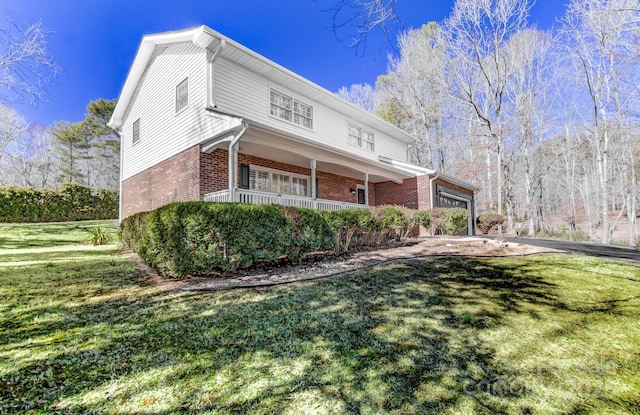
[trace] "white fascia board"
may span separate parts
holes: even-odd
[[[379,159],[381,162],[389,164],[397,168],[402,169],[406,171],[413,172],[416,176],[427,175],[432,175],[436,173],[436,171],[419,166],[414,165],[409,163],[403,162],[386,157],[382,156],[379,156]]]

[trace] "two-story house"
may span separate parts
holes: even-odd
[[[424,211],[437,206],[454,206],[468,209],[470,213],[469,233],[473,233],[474,197],[476,187],[454,178],[410,163],[408,153],[415,141],[413,137],[364,110],[205,26],[183,30],[144,36],[109,124],[121,134],[121,219],[139,211],[147,211],[171,202],[196,200],[266,204],[272,203],[321,209],[358,208],[373,205],[397,204]]]

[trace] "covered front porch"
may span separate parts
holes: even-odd
[[[319,199],[315,199],[308,197],[277,194],[279,193],[264,192],[245,189],[236,189],[233,193],[228,189],[208,194],[204,196],[204,201],[209,202],[237,202],[251,204],[276,204],[284,206],[301,207],[320,210],[360,209],[368,207],[364,204],[344,202],[332,200]]]
[[[202,145],[202,152],[217,162],[218,170],[224,163],[225,177],[217,176],[216,184],[226,180],[226,186],[208,186],[202,194],[205,202],[236,202],[252,204],[275,204],[324,210],[361,209],[375,204],[375,183],[391,181],[400,184],[413,174],[392,167],[379,161],[373,153],[370,158],[349,153],[348,143],[344,142],[345,150],[341,151],[258,126],[245,124],[224,137],[210,140]],[[203,171],[200,179],[205,182],[210,179],[211,172]]]

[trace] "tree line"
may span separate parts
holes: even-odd
[[[117,190],[119,186],[119,167],[120,140],[116,131],[107,125],[115,106],[115,100],[97,99],[88,104],[84,120],[76,123],[60,121],[49,127],[29,124],[15,109],[0,105],[0,187],[12,185],[46,189],[58,189],[62,183],[75,183],[94,188],[101,188]]]
[[[397,40],[399,55],[389,59],[388,72],[378,78],[376,85],[354,85],[340,90],[338,94],[418,137],[413,153],[415,163],[465,178],[481,188],[478,198],[480,213],[492,211],[506,216],[505,230],[533,235],[563,229],[571,236],[583,235],[589,239],[609,243],[613,233],[623,222],[626,229],[624,241],[632,246],[638,244],[637,211],[639,194],[638,173],[640,166],[640,55],[638,48],[640,37],[640,4],[634,0],[570,0],[564,15],[551,30],[541,30],[530,24],[528,17],[533,2],[526,0],[456,0],[449,17],[440,24],[429,23],[420,28],[404,31]]]

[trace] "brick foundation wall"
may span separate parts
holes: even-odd
[[[199,187],[200,161],[200,146],[195,146],[125,180],[122,185],[122,219],[138,212],[149,211],[172,202],[200,200]]]

